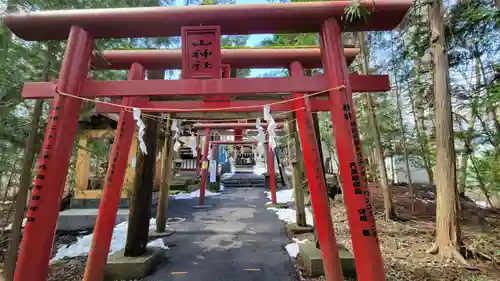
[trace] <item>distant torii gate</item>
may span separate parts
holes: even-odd
[[[22,93],[24,98],[54,98],[37,172],[14,281],[42,281],[46,279],[56,223],[60,198],[65,182],[82,100],[74,97],[122,97],[182,95],[198,96],[237,95],[252,95],[256,93],[306,93],[328,91],[332,120],[338,151],[340,170],[359,281],[384,281],[385,277],[376,228],[368,192],[352,96],[353,77],[349,77],[341,40],[341,31],[390,30],[400,22],[411,5],[412,0],[376,0],[361,3],[360,8],[368,9],[371,13],[365,18],[343,23],[344,9],[351,1],[337,1],[250,5],[229,5],[80,10],[16,13],[4,16],[4,22],[19,38],[27,40],[68,40],[57,88],[53,83],[26,83]],[[303,77],[299,67],[287,78],[220,79],[220,63],[219,35],[267,33],[319,32],[321,39],[321,54],[325,76]],[[148,81],[92,81],[86,79],[94,46],[93,39],[105,38],[152,37],[179,36],[183,29],[184,50],[183,57],[183,80],[175,81],[152,80]],[[296,107],[305,107],[297,116],[308,176],[314,213],[318,223],[317,229],[321,248],[326,279],[330,281],[343,280],[328,203],[325,196],[326,188],[312,125],[311,106],[307,97],[296,102]],[[102,272],[108,254],[110,233],[101,233],[103,238],[94,240],[85,275],[85,281],[102,281]],[[118,173],[126,159],[120,151],[128,150],[121,141],[113,144],[104,193],[119,194],[124,173]],[[121,109],[117,135],[124,139],[134,129],[130,112]],[[96,237],[100,225],[112,228],[114,217],[100,215],[96,227]],[[191,56],[198,46],[207,46],[205,52]],[[102,198],[101,203],[112,207],[116,203]],[[135,63],[137,73],[143,73],[144,68]],[[130,104],[131,99],[123,99],[122,104]]]
[[[255,124],[239,123],[205,123],[201,124],[194,124],[193,127],[195,129],[204,129],[204,144],[202,156],[202,169],[200,189],[200,196],[199,203],[202,207],[204,204],[204,197],[206,188],[208,161],[209,136],[210,130],[217,129],[250,129],[255,128]],[[276,178],[274,164],[274,152],[272,148],[268,145],[267,152],[267,167],[269,175],[269,180],[272,197],[272,203],[275,204],[277,203],[276,198]],[[277,129],[283,127],[283,123],[278,123],[276,127]],[[267,124],[263,122],[262,127],[267,129]],[[245,141],[237,140],[232,143],[239,143]],[[219,144],[216,142],[212,141],[211,144]]]

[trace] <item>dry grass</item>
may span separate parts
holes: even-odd
[[[461,221],[463,241],[468,250],[467,259],[471,268],[466,268],[452,260],[444,260],[438,256],[426,254],[425,251],[433,244],[435,232],[435,204],[432,199],[433,188],[425,187],[415,187],[415,213],[411,211],[411,198],[407,187],[392,187],[394,204],[398,215],[409,220],[404,222],[385,221],[383,215],[383,201],[379,190],[372,186],[372,203],[374,207],[381,247],[388,281],[500,281],[500,212],[496,210],[486,210],[468,202],[463,202],[463,212]],[[338,242],[344,245],[352,251],[348,226],[346,210],[341,202],[336,202],[331,210]],[[315,281],[320,279],[304,279],[308,281]]]

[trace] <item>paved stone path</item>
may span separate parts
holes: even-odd
[[[286,236],[283,222],[278,219],[274,212],[269,211],[264,208],[264,204],[269,201],[261,188],[234,188],[225,190],[220,196],[206,197],[206,204],[214,204],[214,207],[206,209],[193,209],[192,206],[197,204],[197,200],[175,200],[170,202],[169,213],[170,217],[181,217],[187,219],[183,222],[170,224],[177,232],[171,236],[164,238],[165,244],[172,248],[166,252],[168,259],[161,264],[153,275],[149,276],[145,281],[213,281],[217,280],[224,281],[293,281],[298,279],[290,258],[283,247],[290,241]]]

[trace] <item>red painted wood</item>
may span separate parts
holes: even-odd
[[[220,36],[220,26],[184,26],[181,28],[182,46],[182,79],[196,79],[221,78],[221,59]]]
[[[221,145],[229,145],[246,144],[257,144],[257,141],[255,140],[237,140],[233,141],[213,141],[209,142],[212,144]]]
[[[296,111],[296,116],[303,152],[306,171],[315,221],[315,225],[320,245],[323,261],[324,270],[327,281],[344,281],[336,240],[335,233],[329,208],[325,178],[323,169],[321,164],[321,160],[311,112],[309,109],[310,105],[308,97],[304,99],[296,100],[295,104],[297,108],[303,107],[306,109]],[[290,65],[290,72],[292,76],[300,76],[304,75],[304,71],[300,63],[296,62]],[[294,94],[293,97],[297,97],[304,94]]]
[[[208,174],[208,163],[209,143],[209,139],[210,129],[206,128],[203,133],[204,137],[204,141],[202,157],[201,178],[200,188],[200,192],[199,205],[203,207],[205,200],[205,194],[207,182]]]
[[[202,100],[208,102],[207,105],[216,104],[219,102],[230,102],[230,96],[228,95],[210,95],[208,96],[204,96],[203,95]],[[231,69],[229,65],[226,64],[221,66],[221,77],[224,78],[230,78],[231,73]]]
[[[243,137],[243,129],[234,128],[234,140],[237,141],[242,141]],[[255,125],[254,126],[255,128]]]
[[[251,49],[221,49],[222,64],[226,64],[236,69],[265,68],[287,68],[291,62],[296,61],[301,62],[305,68],[322,68],[320,48],[253,48]],[[122,70],[129,69],[132,63],[137,62],[141,63],[146,69],[182,69],[182,64],[181,49],[174,49],[150,50],[106,50],[102,52],[102,57],[108,62],[103,64],[99,57],[93,57],[92,65],[94,69],[109,69]],[[359,53],[359,48],[345,48],[344,51],[348,63],[352,62]]]
[[[120,112],[120,118],[117,127],[115,137],[109,157],[109,160],[102,197],[100,202],[98,215],[94,230],[94,234],[84,276],[84,281],[101,281],[104,276],[104,268],[108,257],[111,240],[123,184],[128,163],[129,153],[133,138],[135,129],[135,123],[131,112],[122,108]],[[136,62],[131,68],[128,77],[129,80],[145,80],[145,68]],[[132,98],[123,98],[122,105],[130,105],[132,102]]]
[[[59,212],[61,196],[64,188],[74,141],[76,134],[81,104],[80,100],[58,95],[53,101],[40,158],[38,162],[33,191],[27,216],[27,221],[20,247],[14,281],[45,281],[47,277],[49,260],[51,255],[56,225]],[[93,49],[93,42],[89,34],[81,28],[73,26],[69,35],[65,54],[58,84],[62,91],[78,95],[81,82],[87,77],[90,57]]]
[[[369,281],[385,281],[385,276],[379,241],[377,235],[375,221],[366,180],[362,150],[352,97],[352,90],[347,76],[348,70],[342,51],[341,29],[339,24],[334,20],[329,20],[324,23],[321,32],[321,47],[325,73],[331,86],[345,82],[347,87],[339,91],[330,91],[329,96],[331,107],[331,117],[337,149],[341,179],[343,187],[343,191],[348,217],[358,280]]]
[[[267,170],[269,177],[269,184],[271,195],[271,200],[272,204],[277,204],[277,188],[275,165],[275,156],[274,151],[270,143],[269,142],[269,134],[270,133],[266,134],[267,148]]]
[[[210,25],[220,25],[224,35],[239,34],[295,33],[318,32],[322,23],[326,20],[332,18],[340,19],[344,17],[344,10],[347,5],[352,4],[350,0],[294,3],[282,3],[242,5],[205,5],[199,6],[134,8],[98,9],[86,10],[82,9],[17,13],[6,15],[3,22],[19,37],[26,40],[66,40],[71,25],[78,25],[88,31],[94,38],[143,37],[157,37],[180,36],[181,26]],[[343,24],[344,31],[383,30],[390,30],[397,26],[403,18],[412,4],[412,0],[375,0],[362,2],[361,6],[367,9],[370,13],[366,18],[355,19],[351,22]]]
[[[96,81],[86,80],[83,84],[80,96],[90,98],[98,97],[145,96],[172,96],[235,95],[254,95],[258,93],[264,94],[268,93],[285,94],[292,92],[317,92],[326,90],[334,86],[323,76],[312,76],[306,77],[252,78],[208,79],[166,80],[128,81]],[[391,90],[388,75],[366,75],[350,74],[349,79],[351,83],[353,92],[374,92]],[[52,82],[29,82],[24,85],[22,98],[43,98],[53,98],[56,92]]]
[[[256,128],[254,123],[197,123],[192,125],[193,130],[194,129],[203,129],[207,128],[214,129],[254,129]],[[284,123],[277,123],[276,129],[277,128],[283,128]],[[267,127],[267,123],[261,123],[261,127],[265,128]]]
[[[201,166],[201,155],[200,140],[198,135],[196,143],[196,153],[197,151],[196,160],[196,167],[197,175],[199,175]]]
[[[143,112],[177,112],[182,111],[187,112],[196,110],[196,112],[263,112],[263,106],[277,102],[281,100],[250,100],[220,101],[205,102],[203,101],[153,101],[145,100],[139,102],[137,101],[132,105],[144,109]],[[320,111],[329,111],[330,107],[326,99],[311,99],[311,109],[313,112]],[[120,108],[115,106],[97,103],[95,109],[97,113],[116,113],[120,111]],[[270,106],[272,112],[283,111],[289,111],[295,108],[293,101],[291,102],[283,103]],[[121,99],[112,102],[116,104],[121,104]],[[209,109],[218,109],[221,108],[228,108],[226,109],[214,111]],[[170,109],[173,111],[166,110],[164,109]]]

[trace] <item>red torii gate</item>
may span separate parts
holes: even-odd
[[[236,130],[241,129],[249,129],[256,128],[256,124],[244,123],[201,123],[192,125],[194,129],[204,129],[204,144],[202,156],[202,169],[200,189],[200,194],[199,205],[202,206],[204,205],[204,201],[206,186],[207,177],[208,161],[209,135],[211,129],[232,129]],[[275,204],[277,203],[276,196],[276,178],[274,164],[274,152],[272,148],[268,145],[267,150],[267,167],[269,175],[270,189],[272,196],[272,203]],[[281,123],[276,124],[276,128],[280,128],[284,125]],[[263,128],[267,128],[267,123],[260,124]],[[236,140],[232,143],[238,143],[243,142],[242,140]],[[212,141],[211,144],[219,144],[216,142]],[[268,133],[266,136],[269,137]]]
[[[345,8],[351,1],[248,5],[218,5],[210,6],[126,9],[102,9],[19,13],[7,15],[3,21],[19,37],[26,40],[68,40],[67,46],[56,91],[51,83],[27,83],[22,96],[29,98],[54,98],[31,200],[14,281],[42,281],[46,279],[61,194],[65,181],[78,121],[81,100],[68,96],[91,97],[99,96],[122,97],[177,95],[245,95],[257,93],[305,93],[329,90],[330,109],[337,144],[340,167],[358,277],[361,281],[380,281],[385,279],[378,239],[367,187],[352,97],[352,92],[341,40],[341,31],[390,30],[400,22],[411,5],[412,0],[375,0],[375,3],[362,3],[361,7],[371,11],[369,17],[341,24]],[[179,36],[182,26],[200,26],[219,26],[223,34],[320,32],[324,77],[301,77],[302,73],[294,71],[291,78],[218,79],[167,81],[92,81],[86,80],[94,44],[92,39],[105,38]],[[312,127],[312,118],[308,98],[296,103],[306,108],[297,116],[304,151],[315,217],[320,221],[317,229],[321,247],[326,279],[338,281],[343,280],[330,214],[327,207],[325,184],[319,162],[318,148],[313,133],[308,134],[308,129]],[[116,193],[120,188],[124,176],[114,172],[126,160],[120,150],[127,150],[126,141],[115,141],[106,179],[105,193]],[[85,275],[87,281],[101,280],[109,246],[101,243],[98,248],[94,238],[92,250],[100,253],[91,253]],[[119,138],[127,139],[133,128],[129,112],[122,110],[118,130]],[[100,212],[95,233],[100,225],[112,225],[114,221],[110,216],[103,217]],[[131,74],[144,72],[139,65]],[[36,95],[34,87],[45,94]],[[101,204],[115,204],[102,199]],[[130,99],[124,99],[123,104],[129,104]]]

